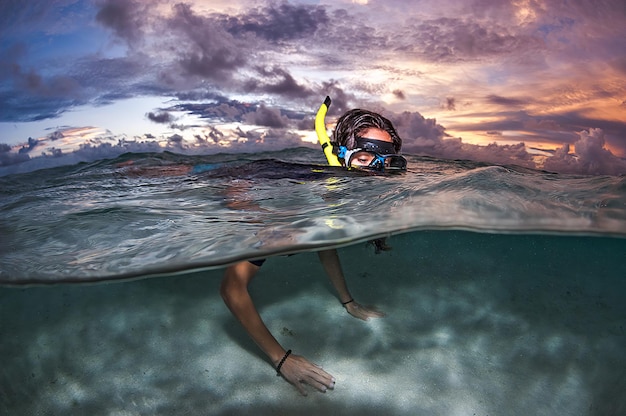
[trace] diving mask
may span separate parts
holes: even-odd
[[[398,171],[405,171],[407,166],[407,162],[405,158],[397,154],[394,145],[390,142],[363,137],[356,137],[356,148],[349,150],[344,146],[339,147],[338,157],[344,160],[345,166],[349,167],[391,172]]]

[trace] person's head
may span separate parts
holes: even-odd
[[[402,145],[402,140],[397,133],[392,123],[386,118],[377,113],[360,109],[352,109],[340,117],[333,133],[333,141],[338,148],[338,158],[345,167],[364,167],[379,170],[406,170],[406,160],[398,155]]]

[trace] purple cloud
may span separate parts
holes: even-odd
[[[156,123],[165,124],[170,123],[174,121],[174,118],[170,113],[166,111],[161,111],[163,112],[149,112],[146,114],[147,118]]]
[[[290,125],[288,118],[282,115],[279,109],[268,108],[264,105],[260,105],[255,112],[249,113],[244,116],[244,120],[249,124],[269,127],[274,128],[284,128]]]
[[[570,155],[570,145],[568,144],[557,150],[554,155],[546,160],[544,164],[544,169],[562,173],[571,173],[597,175],[620,175],[626,173],[626,160],[617,157],[609,150],[604,147],[605,143],[604,132],[600,129],[592,129],[588,131],[580,131],[578,139],[574,144],[576,153]]]
[[[98,3],[100,8],[95,17],[97,22],[113,30],[116,36],[131,44],[133,44],[140,40],[143,36],[141,29],[144,20],[140,17],[146,13],[140,2],[132,0],[105,0]]]
[[[296,39],[312,36],[320,27],[324,27],[329,21],[326,10],[321,6],[294,5],[285,2],[278,4],[271,4],[267,6],[253,9],[240,16],[234,16],[223,19],[224,25],[230,33],[236,36],[250,33],[272,42]]]

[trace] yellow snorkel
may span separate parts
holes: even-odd
[[[331,98],[327,96],[317,113],[315,120],[315,128],[317,136],[328,162],[332,166],[341,166],[341,164],[335,153],[333,153],[333,147],[326,130],[325,119],[326,114],[331,103]]]

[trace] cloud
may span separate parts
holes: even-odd
[[[398,89],[394,90],[392,92],[395,97],[401,100],[405,100],[406,99],[406,95],[405,94],[402,90]]]
[[[211,127],[208,134],[203,138],[199,136],[196,136],[197,140],[201,143],[207,143],[209,138],[215,144],[219,144],[220,142],[226,138],[226,137],[220,130],[215,127]]]
[[[28,161],[30,158],[30,156],[24,152],[20,152],[16,153],[11,152],[12,148],[6,144],[0,143],[0,167],[14,165],[22,163]]]
[[[323,82],[320,91],[324,91],[327,95],[331,97],[332,101],[331,105],[327,113],[332,116],[338,116],[353,108],[357,101],[356,96],[352,93],[346,92],[337,80],[330,80],[332,81]],[[316,100],[319,102],[321,97],[316,97]]]
[[[183,35],[182,42],[177,42],[176,48],[180,51],[177,59],[180,66],[186,74],[199,76],[220,82],[232,79],[235,71],[246,64],[248,56],[245,52],[244,44],[236,41],[234,37],[225,30],[214,18],[197,15],[188,4],[180,3],[174,6],[174,14],[168,21],[168,27],[177,33]]]
[[[280,44],[292,41],[300,41],[304,38],[314,35],[318,27],[328,20],[325,9],[320,6],[294,5],[285,2],[257,8],[240,15],[199,14],[188,4],[181,3],[174,6],[174,14],[164,23],[175,41],[169,46],[182,73],[175,74],[176,67],[171,69],[168,78],[178,80],[190,76],[212,82],[216,89],[230,88],[230,90],[251,93],[268,93],[290,99],[301,99],[311,95],[311,89],[296,80],[287,70],[276,65],[267,66],[258,63],[258,59],[265,53],[272,53],[281,49]]]
[[[62,112],[64,108],[71,105],[80,99],[80,83],[73,77],[66,75],[53,75],[45,76],[34,69],[25,67],[21,62],[28,56],[29,49],[24,43],[16,43],[0,51],[0,106],[3,110],[0,114],[0,120],[11,121],[31,121],[56,117]]]
[[[532,168],[536,167],[532,157],[527,151],[525,145],[521,143],[510,145],[499,145],[495,143],[484,146],[466,143],[460,138],[450,138],[446,133],[444,127],[438,124],[435,119],[428,119],[416,112],[404,112],[398,115],[389,115],[403,141],[402,151],[406,153],[423,155],[446,159],[464,159],[505,165],[512,164]]]
[[[321,27],[325,26],[329,21],[326,11],[322,6],[294,5],[287,2],[282,2],[264,7],[253,9],[242,15],[224,18],[224,24],[227,30],[235,36],[250,33],[272,42],[299,39],[311,36]]]
[[[89,13],[81,0],[2,0],[0,4],[0,36],[7,45],[30,34],[33,27],[45,35],[66,34],[72,31],[76,21],[84,21],[88,19]]]
[[[347,9],[335,9],[328,12],[329,22],[324,26],[324,30],[318,30],[304,48],[314,57],[314,62],[324,68],[354,70],[363,65],[372,66],[385,52],[395,50],[398,45],[396,41],[397,33],[390,32],[386,33],[376,28],[375,19],[368,19],[358,14],[354,15]],[[327,47],[332,44],[332,48]]]
[[[40,141],[29,137],[27,143],[21,147],[19,148],[18,153],[21,154],[26,154],[30,152],[37,147],[40,143]],[[54,134],[52,134],[48,136],[49,141],[53,141],[57,139],[57,136]]]
[[[208,121],[217,123],[242,122],[246,114],[256,111],[258,105],[251,103],[243,103],[235,100],[231,100],[221,97],[219,97],[208,102],[204,101],[200,102],[182,102],[170,108],[171,111],[181,111],[193,116],[197,116]],[[193,100],[194,94],[190,96],[184,95],[184,98],[190,98]]]
[[[311,96],[315,93],[311,89],[298,83],[286,70],[277,67],[267,68],[256,66],[256,70],[261,78],[250,78],[245,84],[244,89],[248,92],[262,92],[274,94],[280,96],[291,98],[306,98]]]
[[[262,104],[254,112],[246,114],[243,119],[248,124],[276,128],[284,128],[289,126],[289,119],[281,114],[280,110],[273,108],[269,108]]]
[[[504,97],[493,94],[486,97],[487,102],[499,105],[507,108],[514,107],[524,107],[530,103],[533,99],[525,98],[518,98]]]
[[[391,115],[390,118],[398,133],[403,139],[403,150],[409,152],[417,152],[421,149],[431,147],[436,143],[441,141],[445,136],[445,130],[443,126],[437,124],[435,119],[427,119],[419,113],[406,111],[398,115]]]
[[[158,112],[156,113],[152,112],[148,112],[146,115],[148,119],[156,123],[165,124],[170,123],[174,121],[174,118],[169,112],[165,111],[161,111],[163,112]]]
[[[504,55],[525,54],[543,48],[543,42],[536,37],[531,35],[511,33],[508,27],[500,25],[495,22],[484,23],[480,21],[463,18],[444,18],[420,20],[407,26],[403,29],[403,36],[397,39],[397,49],[435,61],[444,62],[454,62],[481,59]]]
[[[582,131],[578,133],[579,139],[574,143],[576,155],[570,154],[570,145],[566,144],[555,152],[555,154],[544,162],[544,169],[562,173],[571,173],[597,175],[620,175],[626,173],[626,160],[617,157],[609,150],[605,148],[605,141],[604,132],[600,129],[591,129],[588,131]]]
[[[605,133],[602,129],[594,128],[578,132],[573,144],[576,153],[570,153],[571,145],[565,142],[554,154],[538,164],[522,142],[515,144],[500,144],[492,143],[485,146],[466,143],[460,138],[451,138],[445,133],[445,128],[432,119],[428,119],[415,112],[404,112],[398,115],[389,115],[403,141],[403,152],[447,159],[464,159],[506,165],[515,165],[531,168],[541,168],[552,172],[597,175],[619,175],[626,174],[626,160],[616,156],[606,147]],[[560,125],[547,119],[541,128],[560,130]],[[486,132],[492,136],[501,136],[501,132],[496,129]],[[557,132],[554,138],[569,139],[569,137]]]
[[[100,8],[95,17],[97,22],[113,30],[115,35],[131,44],[135,43],[142,38],[142,34],[141,29],[143,21],[140,16],[145,13],[139,2],[132,0],[104,0],[99,3]]]
[[[21,59],[27,55],[28,49],[26,45],[22,42],[18,42],[7,46],[4,50],[1,50],[0,57],[0,81],[5,82],[13,80],[15,76],[22,72],[22,70],[18,62]]]
[[[456,110],[456,99],[453,97],[447,97],[446,100],[446,104],[445,108],[448,110],[452,111]]]

